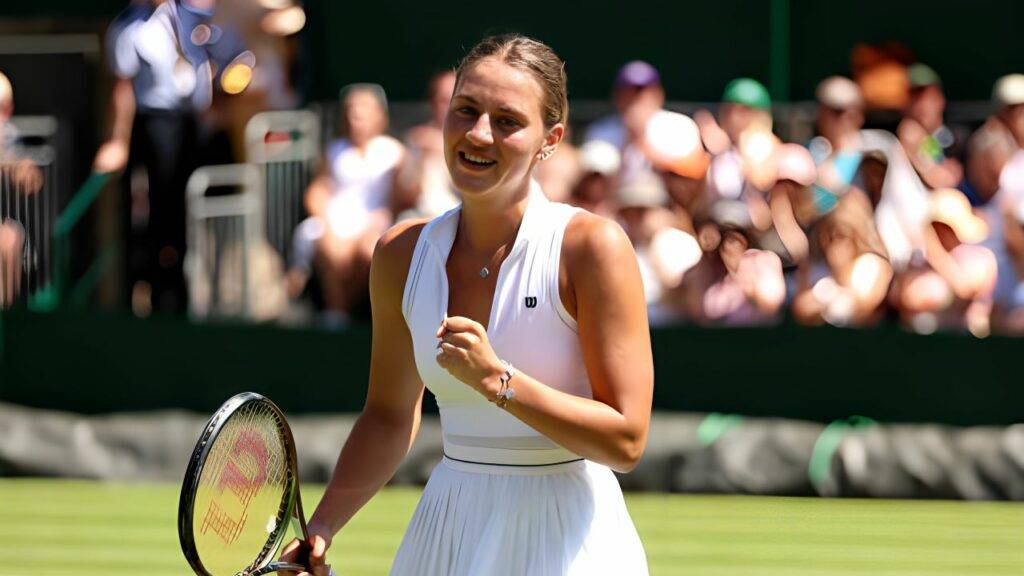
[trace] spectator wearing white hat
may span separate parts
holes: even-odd
[[[858,85],[848,78],[840,76],[832,76],[819,83],[816,89],[815,94],[818,105],[815,122],[820,137],[825,141],[819,143],[824,147],[822,151],[832,154],[848,150],[860,149],[860,131],[864,123],[864,100]],[[812,154],[819,151],[812,148]]]
[[[785,297],[781,263],[776,254],[752,248],[748,235],[753,223],[747,204],[741,200],[711,196],[707,188],[709,158],[695,122],[684,115],[660,111],[650,119],[645,138],[645,147],[654,167],[668,190],[673,212],[671,233],[663,232],[653,237],[651,254],[660,255],[666,287],[671,289],[665,301],[672,309],[682,311],[688,319],[700,324],[722,324],[741,325],[762,324],[774,321]]]
[[[587,210],[595,214],[613,219],[617,216],[617,206],[614,193],[616,177],[620,167],[621,157],[619,150],[613,144],[600,140],[594,140],[584,144],[579,148],[580,175],[571,192],[569,203]]]
[[[706,191],[706,177],[709,160],[696,123],[687,116],[673,112],[659,111],[651,118],[645,131],[644,147],[655,171],[666,190],[671,218],[651,238],[649,253],[665,292],[662,299],[666,306],[680,313],[685,312],[685,292],[682,288],[685,275],[703,258],[703,251],[697,239],[699,225],[707,221],[708,199]]]
[[[648,308],[649,322],[653,325],[666,323],[674,318],[674,314],[664,306],[663,299],[666,289],[671,288],[666,281],[664,254],[657,252],[655,241],[667,229],[671,227],[672,219],[671,213],[666,209],[668,197],[661,180],[653,174],[649,173],[633,179],[619,187],[616,193],[616,201],[618,205],[618,219],[631,242],[636,253]]]

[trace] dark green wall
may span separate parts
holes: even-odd
[[[606,98],[613,73],[626,59],[646,58],[662,69],[671,100],[716,100],[728,79],[747,74],[768,82],[770,0],[678,0],[674,2],[609,0],[508,3],[485,3],[466,1],[391,0],[384,2],[351,2],[336,0],[307,0],[305,67],[312,73],[312,96],[317,99],[333,98],[342,85],[356,81],[380,81],[397,100],[421,98],[427,77],[436,70],[454,65],[466,49],[485,34],[513,30],[533,35],[551,44],[567,62],[572,97],[592,99]],[[973,0],[966,2],[867,0],[846,3],[818,0],[790,0],[791,58],[791,94],[794,99],[809,99],[817,82],[829,74],[848,73],[850,49],[858,42],[901,41],[940,72],[953,99],[986,99],[997,76],[1013,71],[1024,71],[1024,4],[1018,0]],[[114,16],[125,0],[54,0],[44,3],[27,0],[4,0],[0,6],[0,18],[57,18],[67,21]]]
[[[637,58],[648,59],[661,70],[671,98],[685,100],[716,98],[729,78],[743,73],[764,78],[768,71],[768,3],[745,0],[720,0],[713,2],[592,1],[588,2],[484,3],[465,1],[432,2],[398,0],[375,3],[321,2],[310,3],[311,39],[322,75],[317,78],[316,90],[321,97],[333,96],[340,85],[355,81],[382,82],[398,100],[421,97],[428,76],[436,70],[454,66],[465,51],[486,34],[514,31],[532,35],[550,44],[567,63],[571,97],[606,98],[614,72],[626,61]]]
[[[1024,35],[1020,32],[1024,21],[1024,3],[1019,0],[999,0],[937,1],[863,0],[856,2],[836,2],[820,0],[792,0],[792,68],[793,94],[795,98],[810,98],[817,82],[829,74],[849,73],[849,52],[857,42],[879,43],[893,41],[902,42],[914,52],[920,60],[934,67],[943,79],[951,99],[988,99],[994,82],[999,76],[1012,72],[1024,72]]]
[[[958,335],[915,336],[893,328],[867,330],[811,329],[784,325],[773,329],[660,329],[652,332],[656,368],[655,407],[662,410],[712,411],[826,421],[858,414],[889,422],[938,422],[961,425],[1024,423],[1024,388],[1020,376],[1024,339],[991,338],[981,341]],[[0,400],[87,413],[175,408],[211,411],[230,395],[245,390],[261,391],[292,412],[356,411],[361,408],[368,376],[369,332],[364,327],[338,333],[241,325],[195,325],[179,319],[140,320],[118,315],[44,315],[16,312],[3,315],[4,353],[0,366]]]

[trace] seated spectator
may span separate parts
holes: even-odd
[[[667,197],[661,181],[652,174],[631,180],[618,189],[616,197],[618,206],[618,219],[631,242],[636,253],[647,300],[649,321],[653,325],[662,324],[672,319],[672,313],[663,306],[662,298],[666,289],[664,274],[660,266],[661,262],[654,250],[653,241],[658,234],[671,224],[671,215],[665,208]]]
[[[923,232],[924,246],[909,268],[899,275],[893,293],[894,303],[904,322],[917,332],[929,333],[940,327],[952,329],[966,329],[979,338],[989,335],[997,268],[995,257],[991,251],[979,245],[987,237],[989,230],[985,221],[973,214],[969,202],[963,194],[954,189],[940,189],[932,192],[930,217]]]
[[[831,212],[848,192],[861,192],[867,194],[875,210],[876,228],[881,236],[891,263],[898,269],[902,269],[920,243],[920,228],[926,215],[906,214],[910,207],[920,204],[924,206],[922,212],[927,212],[927,193],[903,152],[896,138],[885,131],[861,131],[864,121],[864,101],[858,86],[848,78],[833,76],[822,81],[817,87],[816,96],[819,104],[816,119],[817,136],[807,145],[817,167],[817,178],[811,189],[812,204],[819,218]],[[883,190],[896,192],[883,200]],[[898,157],[890,171],[890,156]]]
[[[673,217],[671,227],[655,237],[654,244],[665,272],[664,283],[673,288],[680,284],[684,275],[701,258],[701,251],[697,239],[697,224],[707,222],[709,202],[706,190],[706,179],[709,157],[702,143],[699,130],[694,121],[687,116],[673,112],[660,111],[649,121],[645,138],[646,148],[655,171],[661,180],[669,199],[669,208]]]
[[[740,135],[754,125],[770,131],[772,126],[771,99],[767,89],[759,82],[750,78],[736,78],[728,83],[723,93],[719,111],[719,122],[706,110],[701,110],[695,115],[695,119],[700,127],[703,140],[711,153],[716,156],[725,152],[729,149],[739,145]]]
[[[1001,170],[999,189],[995,196],[982,210],[990,229],[989,236],[983,245],[995,253],[998,270],[996,287],[994,296],[993,331],[1015,335],[1024,335],[1024,224],[1024,149],[1015,152]]]
[[[669,193],[672,209],[671,231],[661,230],[652,239],[650,251],[662,272],[663,287],[669,290],[663,298],[666,308],[682,312],[690,321],[706,325],[748,325],[774,322],[786,295],[780,260],[775,254],[754,248],[750,237],[757,233],[750,204],[740,198],[728,198],[709,193],[708,158],[696,124],[687,117],[674,113],[662,112],[652,117],[646,134],[647,150]]]
[[[382,88],[372,84],[356,84],[342,91],[344,138],[330,144],[323,164],[324,168],[309,186],[304,203],[310,216],[298,226],[295,236],[295,261],[289,273],[289,291],[292,298],[300,293],[314,265],[319,277],[326,307],[332,318],[343,322],[347,316],[365,303],[370,259],[377,239],[393,222],[395,214],[405,208],[393,194],[394,183],[405,153],[402,144],[384,133],[388,122],[386,97]]]
[[[664,289],[663,306],[681,316],[686,314],[685,293],[682,288],[685,276],[704,256],[697,238],[697,227],[707,219],[708,199],[706,192],[706,175],[709,157],[702,143],[697,125],[687,116],[673,112],[660,111],[651,118],[645,133],[645,148],[655,171],[667,192],[671,217],[653,236],[650,243],[650,259]]]
[[[10,178],[11,183],[17,191],[23,194],[34,194],[42,188],[43,182],[42,173],[31,159],[25,158],[20,147],[20,139],[17,129],[10,121],[14,111],[14,96],[12,84],[4,74],[0,72],[0,172]]]
[[[995,302],[996,323],[1000,330],[1016,331],[1016,323],[1010,319],[1018,315],[1015,311],[1019,306],[1016,295],[1022,269],[1016,255],[1020,241],[1016,215],[1016,206],[1024,178],[1024,153],[1021,148],[1024,138],[1024,75],[1012,74],[1000,78],[994,85],[992,98],[995,111],[968,140],[966,168],[966,189],[988,225],[989,233],[983,245],[995,254],[998,269]]]
[[[18,196],[35,194],[41,190],[43,183],[42,173],[32,160],[23,157],[17,131],[10,121],[14,110],[12,85],[6,76],[0,72],[0,308],[11,306],[20,293],[22,283],[25,243],[25,230],[22,223],[15,220],[16,212],[8,212],[8,207],[19,204]]]
[[[594,140],[583,145],[579,150],[581,175],[575,184],[570,195],[569,203],[589,211],[595,214],[614,219],[617,215],[617,206],[615,200],[615,182],[621,160],[619,150],[610,143],[600,140]]]
[[[815,123],[819,135],[809,145],[812,156],[819,167],[819,179],[831,192],[841,194],[852,182],[861,158],[862,139],[860,131],[864,123],[864,101],[859,88],[853,81],[845,77],[833,76],[822,81],[818,86],[815,93],[818,104]]]
[[[404,197],[407,202],[415,205],[412,209],[402,214],[402,217],[435,217],[456,206],[461,201],[452,185],[444,157],[443,142],[443,125],[455,85],[455,72],[447,70],[434,75],[431,79],[428,91],[428,101],[431,113],[429,122],[415,126],[407,132],[405,140],[409,154],[396,183],[396,191]]]
[[[766,192],[774,180],[773,154],[779,143],[772,133],[771,103],[767,90],[757,81],[747,78],[739,78],[729,83],[724,91],[720,114],[720,127],[707,112],[698,113],[702,139],[713,156],[708,171],[708,192],[714,200],[738,201],[746,204],[755,231],[764,232],[770,227],[770,215],[766,201]]]
[[[825,322],[839,326],[860,326],[876,322],[881,318],[883,305],[893,276],[893,272],[880,237],[875,228],[871,202],[867,195],[857,189],[843,196],[833,210],[812,227],[812,247],[810,259],[801,265],[796,274],[796,288],[792,306],[793,316],[799,323],[815,325]]]
[[[786,294],[780,259],[774,253],[752,248],[748,234],[749,224],[744,227],[736,216],[745,213],[745,207],[733,201],[719,201],[711,210],[712,222],[699,226],[698,233],[700,247],[706,250],[701,259],[683,278],[681,288],[687,317],[698,324],[743,326],[772,324],[776,322]]]
[[[963,166],[958,156],[960,147],[955,134],[943,121],[946,102],[939,76],[927,65],[918,63],[910,66],[907,73],[910,87],[908,101],[903,113],[903,118],[898,127],[897,134],[902,145],[915,169],[929,188],[957,188],[963,178]]]
[[[613,96],[617,114],[600,119],[589,126],[584,136],[584,142],[599,140],[610,143],[620,151],[621,161],[618,179],[622,186],[635,178],[646,178],[650,173],[650,167],[641,145],[646,124],[652,115],[664,106],[665,96],[658,71],[645,61],[632,61],[623,66],[616,75],[613,88]]]
[[[966,173],[970,185],[977,197],[977,203],[984,204],[998,192],[1000,174],[1003,167],[1014,153],[1024,144],[1024,74],[1011,74],[1000,78],[994,86],[992,99],[997,111],[971,136],[968,145],[968,153]]]

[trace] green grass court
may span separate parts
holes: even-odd
[[[752,497],[637,494],[627,499],[646,547],[653,575],[771,576],[832,575],[915,576],[929,574],[954,575],[1024,575],[1024,503],[977,503],[934,501],[841,500]],[[178,486],[162,484],[105,484],[79,481],[0,479],[0,576],[183,575],[191,573],[179,550],[176,529]],[[330,560],[343,576],[385,574],[419,495],[417,489],[387,489],[364,510],[338,539]],[[319,487],[305,487],[304,498],[310,511],[321,493]]]

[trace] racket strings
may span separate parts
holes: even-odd
[[[214,576],[237,573],[240,564],[255,567],[265,562],[275,550],[287,525],[286,516],[290,510],[292,488],[295,481],[286,435],[286,425],[278,410],[263,402],[253,401],[245,404],[229,415],[217,436],[213,438],[197,486],[193,520],[193,532],[197,550],[203,564]]]

